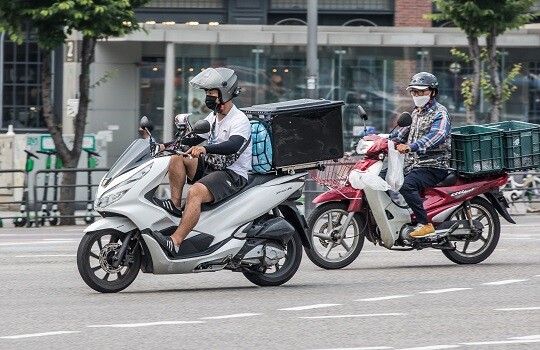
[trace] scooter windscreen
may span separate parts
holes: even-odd
[[[135,168],[141,164],[151,159],[150,146],[148,140],[138,139],[133,142],[123,153],[117,160],[106,174],[103,179],[111,179],[127,172]]]

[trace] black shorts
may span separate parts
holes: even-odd
[[[208,168],[201,157],[199,157],[196,173],[193,179],[188,181],[189,184],[193,184],[197,182],[205,185],[213,196],[214,200],[210,203],[216,203],[229,197],[240,191],[247,183],[247,179],[233,171],[228,169],[222,170],[215,170]]]

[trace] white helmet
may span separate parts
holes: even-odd
[[[238,86],[237,76],[232,69],[226,68],[207,68],[196,76],[190,81],[190,86],[206,90],[217,89],[219,92],[219,98],[223,104],[224,103],[237,96],[241,90]]]

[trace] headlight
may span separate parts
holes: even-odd
[[[358,142],[356,149],[356,153],[363,156],[372,145],[373,147],[374,141],[370,141],[362,139]]]
[[[104,196],[101,197],[96,199],[95,202],[94,206],[97,208],[104,208],[112,204],[122,198],[124,195],[128,190],[124,190],[126,191],[121,191],[110,195]]]
[[[128,189],[111,194],[107,195],[109,193],[120,187],[128,184],[133,183],[139,180],[147,174],[150,170],[152,166],[152,163],[147,166],[130,177],[124,181],[115,186],[110,189],[102,196],[96,199],[94,205],[97,208],[103,208],[110,205],[118,200],[123,197],[125,193],[130,189]]]

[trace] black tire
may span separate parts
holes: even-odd
[[[325,269],[339,269],[347,266],[353,262],[359,255],[363,247],[365,236],[365,220],[361,214],[355,213],[348,226],[347,231],[352,229],[352,233],[346,232],[345,240],[342,240],[340,244],[336,245],[338,239],[336,236],[339,232],[340,225],[346,218],[348,214],[347,208],[347,204],[339,202],[331,202],[320,205],[313,211],[308,220],[308,238],[311,243],[311,249],[304,249],[308,257],[315,265]],[[346,249],[346,254],[342,255],[338,251],[336,258],[329,257],[331,250],[342,245]],[[324,239],[320,237],[316,237],[315,234],[323,234],[328,236],[328,225],[332,223],[331,239]],[[327,248],[331,243],[333,247],[326,253]]]
[[[126,234],[112,230],[103,230],[87,233],[81,240],[77,253],[77,264],[79,272],[82,278],[87,285],[98,292],[107,293],[113,293],[118,292],[126,288],[134,281],[138,274],[141,264],[141,250],[139,245],[133,241],[129,242],[129,246],[125,256],[129,256],[129,262],[121,265],[117,268],[112,267],[110,259],[123,242]],[[112,280],[108,279],[115,274],[116,279]]]
[[[243,272],[244,276],[251,282],[259,286],[278,286],[285,283],[291,279],[299,268],[302,258],[302,244],[299,236],[296,232],[287,244],[286,250],[286,254],[273,269],[267,269],[264,273],[260,272]]]
[[[470,202],[474,220],[480,220],[484,227],[480,236],[469,239],[465,239],[462,241],[451,241],[447,244],[451,245],[456,244],[456,250],[442,250],[443,254],[451,261],[458,264],[476,264],[482,262],[492,254],[498,243],[500,236],[500,222],[498,214],[491,204],[486,199],[479,197],[475,197]],[[466,219],[465,213],[463,207],[459,207],[447,220],[451,220],[456,219],[461,220]],[[472,244],[472,249],[468,249]]]

